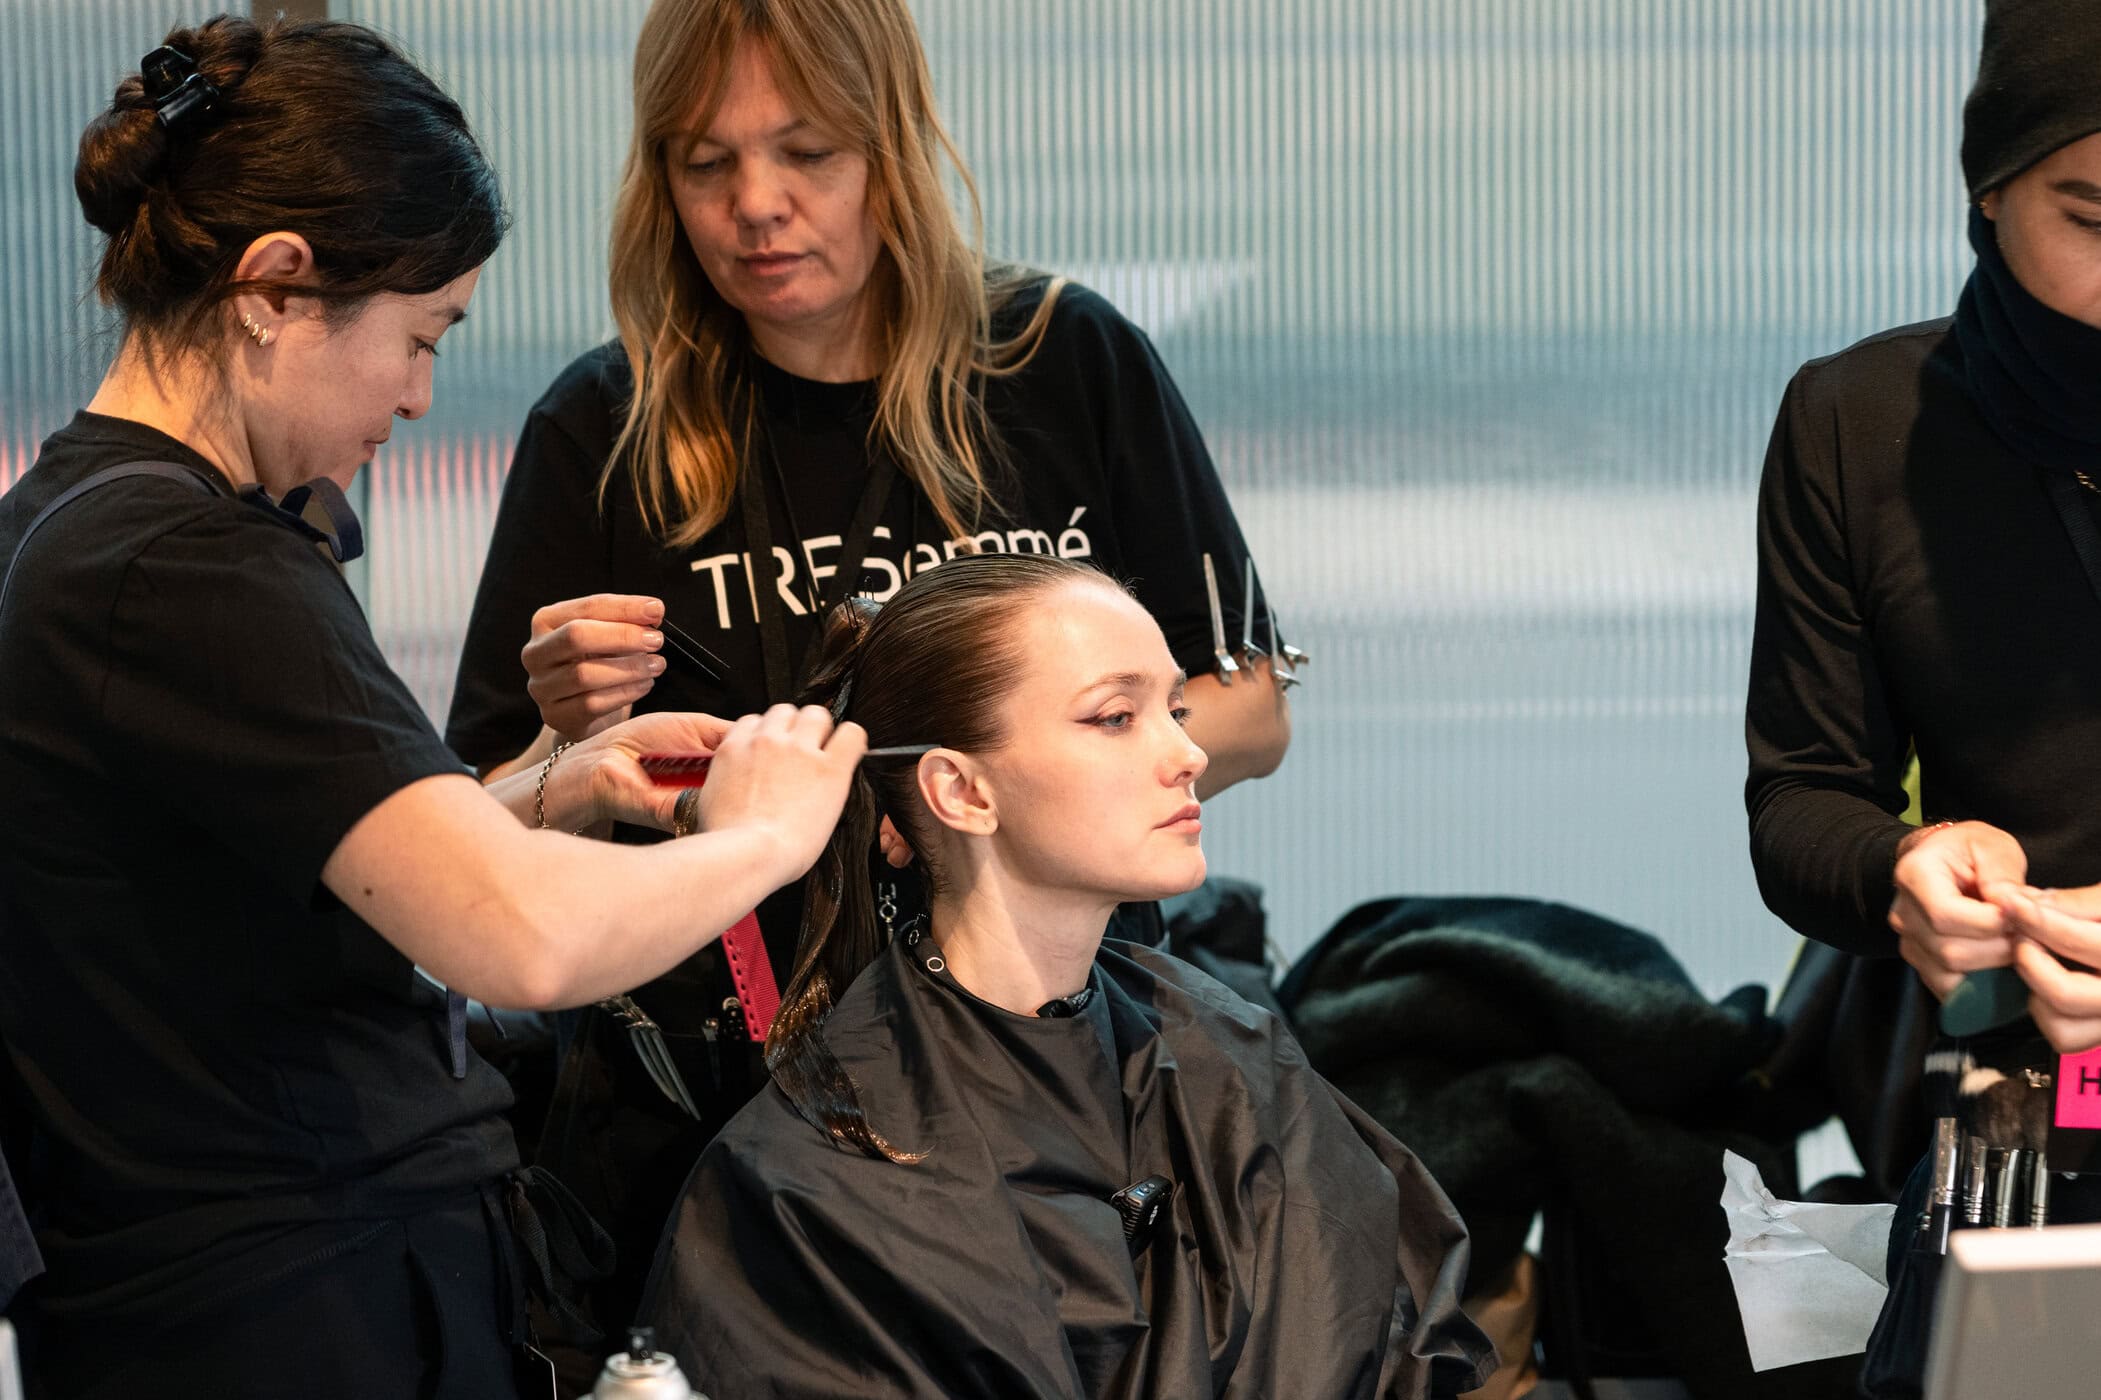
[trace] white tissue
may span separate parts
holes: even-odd
[[[1888,1290],[1885,1266],[1894,1205],[1855,1206],[1783,1201],[1771,1195],[1752,1162],[1725,1150],[1721,1204],[1730,1225],[1725,1260],[1737,1297],[1753,1369],[1758,1371],[1863,1352]]]

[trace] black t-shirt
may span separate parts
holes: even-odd
[[[322,867],[347,830],[389,795],[427,776],[463,771],[381,656],[349,587],[310,543],[245,502],[194,451],[141,424],[85,413],[44,443],[37,464],[0,503],[0,562],[12,557],[27,525],[62,490],[109,466],[154,459],[197,468],[216,491],[149,476],[102,485],[53,515],[23,552],[0,616],[0,859],[6,903],[0,955],[0,1035],[29,1102],[36,1138],[28,1184],[50,1273],[30,1294],[51,1316],[172,1316],[354,1243],[369,1226],[501,1175],[516,1163],[503,1078],[471,1053],[465,1080],[452,1078],[441,994],[320,884]]]
[[[1196,425],[1148,338],[1093,291],[1067,283],[1057,298],[1042,342],[1023,370],[988,382],[984,404],[1005,451],[1007,488],[974,541],[980,550],[1028,550],[1090,560],[1129,584],[1159,622],[1177,662],[1193,676],[1213,668],[1213,638],[1202,556],[1212,555],[1230,643],[1242,637],[1246,546]],[[666,549],[645,530],[628,475],[617,476],[602,512],[596,497],[633,381],[618,342],[585,353],[558,378],[528,417],[509,473],[462,655],[446,736],[464,760],[483,768],[515,756],[535,738],[541,723],[518,656],[538,607],[603,591],[660,597],[671,620],[728,663],[730,684],[719,687],[666,649],[667,669],[635,711],[697,710],[729,717],[765,707],[768,696],[741,509],[734,502],[723,520],[690,548]],[[822,583],[828,584],[867,478],[875,383],[833,384],[801,379],[751,355],[759,401],[781,470],[764,472],[791,657],[801,658],[816,636],[791,519]],[[878,600],[958,552],[925,496],[900,475],[867,554],[861,584]],[[761,922],[779,979],[792,964],[799,901],[787,891],[761,909]],[[1012,333],[1035,311],[1047,282],[1023,289],[999,314],[1000,329]],[[1267,605],[1257,589],[1255,637],[1269,645]],[[715,970],[721,957],[711,944],[687,968]],[[728,978],[710,973],[710,1008],[729,992]],[[654,833],[623,831],[625,839],[654,839]]]
[[[1945,320],[1888,332],[1803,367],[1786,390],[1766,462],[1759,503],[1759,583],[1747,715],[1751,850],[1766,903],[1799,932],[1859,953],[1892,955],[1897,942],[1887,923],[1908,753],[1917,750],[1925,819],[1986,820],[2020,840],[2037,884],[2085,885],[2101,878],[2101,651],[2091,643],[2100,617],[2094,593],[2036,468],[2007,449],[1970,398],[1960,344]]]

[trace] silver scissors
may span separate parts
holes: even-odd
[[[628,995],[622,994],[600,1000],[597,1005],[621,1021],[627,1028],[638,1055],[653,1082],[671,1101],[697,1120],[701,1117],[696,1105],[670,1054],[667,1042],[659,1025]]]

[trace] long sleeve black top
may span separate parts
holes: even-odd
[[[1988,821],[2021,841],[2035,884],[2076,886],[2101,879],[2101,609],[2036,469],[2002,445],[1970,399],[1957,340],[1946,320],[1893,330],[1803,367],[1788,386],[1769,447],[1759,499],[1757,605],[1746,722],[1751,853],[1767,906],[1801,933],[1858,953],[1894,954],[1896,938],[1886,925],[1908,754],[1919,755],[1925,818]]]

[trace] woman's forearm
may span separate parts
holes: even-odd
[[[769,893],[799,874],[784,843],[763,825],[740,826],[643,848],[583,841],[558,831],[525,830],[465,777],[435,777],[410,785],[380,804],[347,833],[323,870],[324,883],[365,921],[440,982],[492,1005],[530,1009],[578,1005],[631,988],[666,971],[717,936]]]

